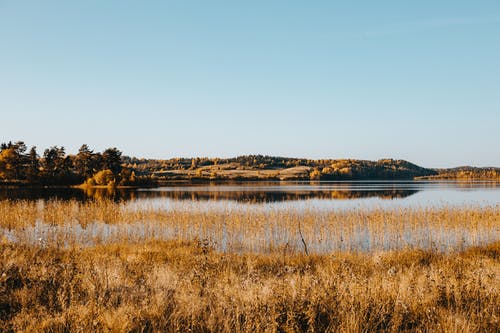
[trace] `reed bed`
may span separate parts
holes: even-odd
[[[76,245],[90,246],[128,241],[165,240],[190,241],[200,239],[208,241],[217,251],[243,253],[247,252],[268,253],[279,252],[286,248],[290,251],[310,253],[328,253],[333,251],[362,252],[415,248],[443,251],[461,250],[467,247],[484,245],[500,240],[500,206],[378,209],[357,209],[338,211],[293,210],[267,209],[263,206],[251,205],[244,209],[222,210],[218,209],[198,210],[180,206],[172,210],[166,210],[156,206],[140,206],[127,203],[102,200],[82,202],[74,201],[0,201],[0,230],[6,240],[28,244],[67,246]]]
[[[0,332],[395,332],[500,332],[500,243],[449,253],[412,249],[366,254],[340,252],[320,255],[291,254],[286,251],[272,254],[240,254],[215,252],[207,242],[153,241],[63,248],[0,241]]]
[[[312,210],[279,210],[253,204],[247,209],[219,209],[193,210],[188,206],[167,210],[157,206],[103,200],[99,201],[0,201],[0,332],[333,332],[500,332],[500,206],[484,207],[446,207],[422,209],[356,209],[333,212]]]

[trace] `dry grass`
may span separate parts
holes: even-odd
[[[248,167],[242,166],[237,163],[229,163],[225,164],[205,166],[194,169],[186,170],[171,170],[160,172],[154,172],[155,176],[170,178],[187,179],[199,178],[202,179],[213,179],[236,180],[246,179],[261,180],[266,180],[277,179],[282,180],[305,179],[309,179],[312,167],[307,166],[303,166],[275,169],[258,169],[254,167]]]
[[[0,242],[0,332],[159,332],[163,331],[220,332],[386,332],[500,332],[500,207],[487,207],[381,210],[358,210],[332,212],[256,209],[227,211],[215,209],[195,212],[187,207],[166,211],[153,206],[136,206],[132,203],[116,203],[111,201],[65,202],[0,201],[0,229],[4,237]],[[304,255],[300,233],[308,246],[310,255]]]
[[[415,332],[498,332],[500,328],[500,243],[456,253],[442,254],[420,250],[406,250],[369,254],[338,253],[329,255],[273,254],[222,254],[214,251],[204,242],[195,243],[152,241],[138,244],[122,243],[83,248],[56,248],[7,243],[0,244],[0,332],[158,332],[162,331],[203,332],[319,332],[323,331],[342,332],[410,331]]]
[[[0,230],[8,239],[30,244],[41,241],[45,244],[74,245],[92,245],[125,241],[141,241],[153,239],[191,241],[198,239],[206,239],[220,252],[249,252],[272,253],[286,246],[293,251],[303,251],[302,236],[310,252],[325,253],[336,251],[363,252],[412,248],[431,249],[440,251],[461,250],[469,246],[480,246],[500,239],[500,207],[450,207],[418,209],[414,208],[335,211],[328,211],[267,209],[258,205],[250,205],[245,209],[197,209],[200,207],[178,206],[172,211],[153,206],[135,205],[133,201],[125,204],[105,200],[81,202],[66,201],[31,202],[27,201],[0,201]]]

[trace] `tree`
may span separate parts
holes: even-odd
[[[102,169],[107,169],[112,171],[115,176],[116,176],[120,173],[122,169],[122,165],[121,158],[122,152],[120,151],[116,148],[108,148],[103,152],[102,157]]]
[[[191,168],[189,169],[193,169],[193,170],[197,168],[197,166],[199,158],[192,158],[191,164]]]
[[[78,153],[74,159],[74,172],[84,180],[90,178],[98,170],[99,166],[99,162],[96,154],[84,143],[80,148]]]
[[[14,168],[16,156],[15,154],[15,150],[12,148],[4,148],[0,153],[0,178],[4,179],[5,180],[14,180],[15,178],[15,172]]]
[[[36,147],[34,145],[30,150],[28,154],[28,164],[26,170],[26,177],[29,182],[33,182],[39,178],[40,165],[39,162],[39,157],[36,151]]]
[[[54,146],[45,150],[43,156],[42,163],[42,167],[43,173],[46,178],[53,179],[58,178],[65,171],[64,168],[67,164],[65,161],[65,147],[60,147]]]
[[[317,169],[315,168],[310,174],[310,179],[313,180],[319,180],[321,176],[321,172]]]
[[[25,170],[27,162],[27,157],[25,154],[27,148],[23,141],[19,141],[15,143],[10,142],[6,145],[5,143],[1,145],[0,159],[0,177],[7,180],[21,180],[25,179]]]

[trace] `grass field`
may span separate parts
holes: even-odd
[[[297,331],[368,332],[382,331],[443,332],[498,332],[500,328],[500,243],[456,253],[440,254],[431,251],[407,250],[369,254],[332,253],[328,255],[250,254],[241,255],[216,253],[202,242],[196,243],[151,241],[144,243],[118,243],[85,248],[62,249],[6,243],[0,245],[0,332],[144,332],[174,331],[211,332],[289,332]]]
[[[252,210],[231,212],[217,211],[194,212],[186,209],[166,211],[151,207],[138,207],[109,201],[61,202],[1,201],[0,206],[0,226],[4,236],[0,243],[0,332],[159,332],[163,331],[200,332],[386,332],[500,332],[500,243],[498,239],[500,212],[499,207],[379,210],[365,211],[356,210],[335,213]],[[360,229],[373,246],[359,249]],[[317,241],[322,238],[331,242],[329,248]],[[414,243],[408,244],[407,233],[413,234]],[[43,224],[45,233],[35,234]],[[100,229],[104,225],[115,229]]]
[[[170,170],[162,172],[154,172],[154,175],[161,178],[174,179],[191,179],[195,178],[206,179],[223,179],[227,180],[248,179],[260,180],[277,179],[283,180],[304,179],[310,179],[310,173],[313,169],[312,167],[304,166],[276,169],[259,169],[252,167],[243,167],[236,163],[228,163],[220,165],[199,167],[195,169],[183,170],[184,169]]]

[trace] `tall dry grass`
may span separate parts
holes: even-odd
[[[83,202],[71,201],[0,201],[0,332],[161,332],[165,331],[194,332],[403,332],[500,332],[500,207],[448,207],[424,209],[370,210],[357,209],[336,212],[260,209],[195,211],[188,209],[163,210],[153,206],[139,206],[103,200]]]
[[[446,254],[420,250],[402,250],[368,254],[334,253],[327,255],[308,255],[283,253],[265,254],[224,254],[213,251],[208,243],[151,241],[143,243],[119,243],[80,248],[76,247],[62,248],[4,242],[0,244],[0,331],[7,332],[293,332],[500,332],[500,243]]]
[[[152,206],[139,206],[125,202],[119,203],[104,200],[83,202],[73,201],[0,201],[0,230],[8,240],[30,244],[39,243],[65,245],[94,245],[125,241],[139,241],[155,239],[189,241],[196,239],[207,239],[218,250],[224,252],[251,252],[272,253],[286,247],[295,251],[304,251],[306,246],[310,252],[323,253],[334,251],[364,252],[408,248],[433,249],[440,251],[459,250],[467,247],[484,245],[500,239],[500,206],[482,207],[401,208],[397,209],[357,209],[340,211],[288,210],[265,209],[254,204],[245,209],[221,210],[194,210],[189,207],[178,207],[171,211]]]

